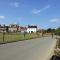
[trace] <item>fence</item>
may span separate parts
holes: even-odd
[[[0,34],[0,43],[4,43],[9,42],[19,41],[24,40],[36,38],[41,36],[36,34],[37,33],[29,34],[17,32],[3,32],[1,33]]]

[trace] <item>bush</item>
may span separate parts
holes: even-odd
[[[60,27],[56,29],[55,34],[60,36]]]

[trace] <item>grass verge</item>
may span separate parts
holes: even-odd
[[[0,44],[5,43],[15,42],[20,41],[28,40],[40,37],[40,34],[39,37],[36,33],[32,34],[26,34],[24,38],[24,34],[18,33],[5,33],[4,38],[4,42],[3,39],[3,35],[4,34],[0,33]]]

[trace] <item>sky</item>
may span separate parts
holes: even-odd
[[[36,25],[40,27],[45,29],[48,28],[56,28],[60,26],[60,0],[0,0],[0,24],[7,24],[5,25],[14,24],[18,24],[23,26],[27,26],[28,24],[32,25]]]

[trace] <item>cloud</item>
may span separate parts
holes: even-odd
[[[58,22],[59,22],[59,19],[55,18],[56,19],[51,19],[50,22],[55,22],[53,23]]]
[[[18,2],[14,2],[9,4],[12,6],[19,7],[19,3]]]
[[[49,7],[50,9],[50,5],[45,6],[44,8],[40,9],[33,9],[32,12],[34,14],[39,14],[44,11],[48,9]]]
[[[5,19],[5,16],[0,16],[0,19]]]
[[[32,12],[34,14],[39,14],[41,11],[37,9],[33,9]]]
[[[51,7],[50,6],[50,5],[49,5],[45,6],[45,7],[40,10],[42,11],[46,10]]]

